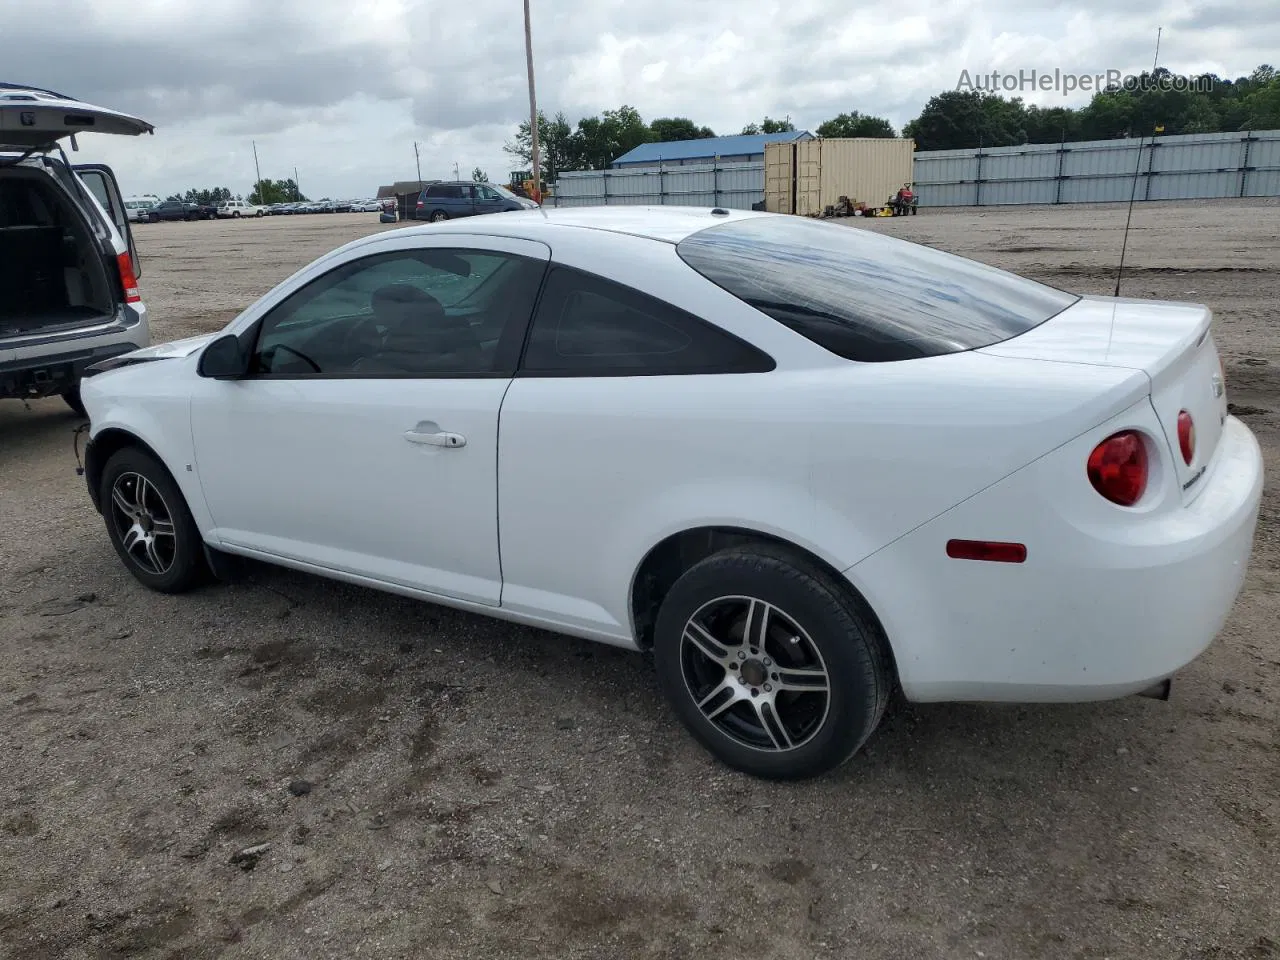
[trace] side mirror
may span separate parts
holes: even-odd
[[[197,370],[199,375],[207,378],[227,380],[241,378],[248,373],[249,359],[236,335],[227,334],[214,340],[206,346],[201,356]]]

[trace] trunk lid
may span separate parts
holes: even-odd
[[[1142,370],[1151,381],[1151,401],[1163,428],[1184,502],[1189,502],[1199,491],[1199,483],[1217,447],[1227,415],[1227,403],[1219,355],[1211,331],[1212,313],[1207,306],[1192,303],[1086,296],[1056,316],[1018,337],[979,350],[986,354],[1011,358],[1049,360]],[[1194,454],[1189,465],[1182,457],[1178,429],[1179,412],[1188,411],[1194,424]]]
[[[153,124],[117,111],[85,103],[48,90],[0,83],[0,151],[22,152],[52,146],[60,139],[81,133],[100,133],[135,136],[154,132]]]

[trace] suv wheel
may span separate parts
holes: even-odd
[[[796,552],[771,544],[757,544],[723,550],[695,564],[680,577],[663,600],[655,626],[654,655],[659,681],[669,702],[687,729],[719,760],[743,772],[770,779],[799,779],[822,774],[844,763],[864,744],[879,723],[893,686],[890,652],[878,627],[860,608],[850,590]]]
[[[449,219],[448,214],[442,210],[433,211],[428,219],[432,222],[440,222]]]
[[[159,592],[180,593],[202,582],[207,572],[202,537],[180,491],[165,467],[151,455],[135,447],[127,447],[114,453],[104,466],[100,489],[100,502],[109,537],[117,553],[131,574],[144,585]]]
[[[77,414],[83,417],[87,415],[86,410],[81,399],[79,383],[62,393],[62,397],[69,408]]]

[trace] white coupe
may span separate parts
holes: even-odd
[[[1168,678],[1209,646],[1241,589],[1264,480],[1258,443],[1228,410],[1209,309],[1201,305],[1073,295],[957,256],[854,227],[770,214],[701,209],[599,207],[510,213],[385,232],[344,245],[294,274],[216,334],[141,350],[100,363],[81,391],[91,422],[85,467],[90,495],[124,564],[143,585],[169,593],[192,587],[236,554],[615,645],[653,651],[659,682],[680,720],[721,761],[759,776],[794,779],[826,771],[854,754],[874,730],[895,686],[910,700],[1073,701],[1168,692]]]

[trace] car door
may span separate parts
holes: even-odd
[[[117,181],[111,168],[100,164],[84,164],[74,166],[73,169],[97,200],[110,221],[126,244],[131,257],[135,277],[142,277],[141,265],[131,228],[129,211],[126,207]]]
[[[474,207],[476,214],[486,214],[504,211],[506,206],[502,197],[492,188],[483,184],[477,184],[472,188],[475,194]]]
[[[500,597],[496,470],[498,416],[550,252],[543,243],[502,238],[440,236],[388,239],[349,253],[265,306],[236,327],[251,358],[246,376],[232,380],[198,379],[190,407],[196,466],[213,525],[212,539],[228,549],[450,598],[493,605]]]
[[[469,184],[460,184],[455,186],[451,192],[453,199],[450,200],[451,208],[450,217],[465,217],[474,215],[476,211],[474,196],[474,188]]]

